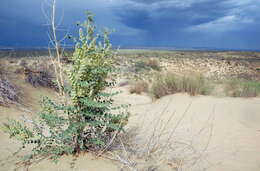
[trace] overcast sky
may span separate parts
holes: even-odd
[[[98,28],[106,27],[117,30],[112,35],[112,41],[115,46],[130,47],[187,47],[185,48],[196,47],[229,48],[244,49],[260,49],[260,0],[57,0],[57,6],[59,17],[63,16],[62,28],[72,33],[75,32],[75,22],[84,20],[86,10],[92,11],[95,15]],[[0,13],[0,47],[46,47],[48,43],[46,20],[44,17],[43,10],[48,8],[44,0],[1,0]]]

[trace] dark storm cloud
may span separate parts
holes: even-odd
[[[48,46],[49,41],[48,36],[48,27],[46,24],[48,23],[43,11],[48,15],[50,12],[48,4],[51,0],[28,0],[24,1],[20,0],[2,0],[0,7],[0,25],[1,23],[0,32],[1,33],[0,40],[0,48],[3,47],[44,47]],[[134,29],[128,28],[121,23],[117,22],[112,10],[111,3],[107,0],[86,1],[84,0],[57,0],[57,23],[62,20],[60,27],[63,31],[60,32],[60,35],[64,35],[66,33],[76,33],[76,29],[75,24],[77,21],[81,21],[85,20],[85,11],[89,10],[93,12],[99,28],[106,27],[113,29],[119,30],[123,30],[122,32],[114,35],[113,39],[117,45],[122,44],[121,43],[125,44],[122,40],[128,37],[125,35],[130,35],[136,32]]]
[[[249,48],[254,49],[260,47],[260,21],[260,0],[97,0],[93,1],[79,0],[57,0],[58,18],[64,17],[61,27],[68,32],[75,33],[75,29],[74,25],[76,21],[85,19],[84,10],[92,10],[96,15],[97,25],[101,27],[106,26],[110,28],[116,29],[116,33],[112,34],[112,40],[115,45],[130,46],[179,46],[183,47],[200,46],[204,46],[224,48]],[[2,0],[0,8],[0,30],[1,34],[0,39],[0,46],[22,47],[43,46],[47,46],[48,42],[46,20],[44,17],[42,10],[44,2],[50,0],[28,0],[24,1],[18,0]]]
[[[185,1],[177,0],[152,1],[138,0],[130,0],[126,6],[115,11],[121,22],[129,27],[144,30],[146,38],[146,44],[157,46],[168,46],[172,45],[189,46],[216,46],[226,48],[233,48],[237,47],[242,48],[255,48],[259,46],[254,43],[257,42],[260,44],[259,38],[254,37],[260,30],[259,24],[260,8],[260,2],[252,0],[237,1],[229,0],[189,0]],[[221,38],[225,38],[226,43],[222,43]],[[252,43],[247,39],[253,39]]]

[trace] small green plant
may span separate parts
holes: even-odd
[[[69,87],[63,88],[64,93],[63,97],[67,99],[66,102],[55,102],[45,96],[41,101],[42,109],[39,115],[39,121],[31,121],[32,125],[28,126],[17,121],[11,120],[3,125],[4,131],[10,134],[10,138],[15,138],[22,142],[23,146],[30,144],[35,144],[31,154],[25,158],[28,160],[33,159],[39,156],[44,157],[49,157],[55,161],[64,154],[74,154],[89,150],[98,151],[104,148],[122,131],[128,120],[128,113],[126,109],[128,105],[114,106],[112,97],[119,92],[107,93],[104,89],[115,85],[115,80],[110,78],[115,78],[115,75],[111,76],[115,71],[112,66],[113,62],[110,42],[108,38],[108,32],[104,31],[102,35],[96,35],[94,23],[92,14],[88,13],[87,20],[83,23],[79,23],[79,39],[74,39],[76,42],[74,53],[70,60],[71,62],[67,73],[68,77]]]

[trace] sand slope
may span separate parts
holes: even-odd
[[[129,103],[133,105],[130,109],[132,114],[128,128],[138,127],[139,133],[143,140],[147,139],[151,134],[154,127],[158,127],[162,128],[165,124],[164,133],[169,135],[172,134],[171,141],[188,142],[191,144],[198,155],[193,155],[185,151],[178,154],[166,154],[170,157],[185,157],[188,159],[184,163],[184,170],[190,170],[229,171],[256,171],[260,169],[260,98],[254,98],[247,99],[237,98],[221,98],[201,96],[193,97],[183,94],[179,94],[168,96],[154,102],[146,95],[130,95],[127,90],[127,86],[119,88],[124,92],[116,97],[117,103]],[[49,161],[44,161],[37,165],[33,165],[30,170],[44,170],[61,171],[73,170],[70,165],[74,165],[74,170],[82,171],[119,170],[119,164],[108,160],[103,159],[95,160],[93,156],[89,155],[81,156],[73,162],[73,157],[65,156],[61,160],[57,165],[53,164]],[[18,144],[14,141],[9,139],[7,135],[0,132],[0,171],[14,170],[15,158],[7,158],[18,148]],[[5,121],[6,117],[19,118],[19,115],[27,112],[22,112],[14,107],[10,108],[0,107],[0,122]],[[161,138],[160,143],[164,143],[165,139]],[[30,89],[32,96],[33,94],[32,89]],[[48,90],[41,90],[42,93]]]
[[[149,134],[155,125],[166,125],[167,121],[171,120],[167,125],[167,129],[163,132],[170,134],[172,129],[175,129],[175,126],[178,125],[174,133],[172,140],[181,140],[192,143],[193,148],[202,153],[195,165],[188,167],[184,167],[188,170],[201,170],[218,171],[222,170],[229,171],[240,171],[251,170],[253,171],[260,170],[260,99],[258,98],[221,98],[201,96],[193,97],[183,94],[178,94],[165,97],[150,104],[148,99],[145,100],[147,104],[143,104],[145,101],[144,96],[136,96],[132,99],[131,96],[126,94],[125,97],[117,97],[120,99],[125,99],[125,102],[131,102],[134,104],[131,110],[134,115],[131,120],[133,125],[136,124],[144,131],[144,136]],[[190,163],[194,159],[187,153],[186,157],[191,159],[186,163]],[[163,138],[160,142],[163,143]]]

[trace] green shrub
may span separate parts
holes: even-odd
[[[260,95],[260,82],[256,81],[252,81],[239,79],[233,79],[223,83],[225,84],[224,87],[226,95],[233,97],[256,97]]]
[[[75,154],[80,152],[89,150],[96,151],[102,149],[123,130],[123,127],[127,124],[128,116],[126,109],[127,105],[114,106],[112,97],[115,93],[111,94],[104,91],[104,89],[115,85],[115,81],[111,80],[109,76],[114,72],[112,65],[113,61],[111,51],[111,45],[108,38],[108,31],[101,36],[94,35],[95,27],[93,21],[92,15],[88,13],[87,20],[83,24],[79,24],[80,28],[79,33],[79,39],[74,39],[76,42],[75,50],[70,60],[71,62],[68,72],[68,80],[70,87],[64,90],[64,98],[69,97],[67,102],[62,102],[58,103],[53,101],[47,97],[43,98],[41,104],[43,109],[39,114],[39,121],[31,121],[32,125],[28,127],[21,123],[13,120],[4,124],[3,129],[10,134],[11,137],[21,141],[24,147],[27,144],[35,144],[31,154],[25,158],[29,160],[38,156],[45,157],[51,157],[54,161],[64,154]]]
[[[191,73],[186,75],[179,75],[179,76],[172,72],[167,72],[165,73],[160,73],[157,75],[155,77],[150,88],[150,94],[155,98],[159,98],[168,95],[180,92],[184,92],[188,93],[193,96],[199,94],[205,95],[209,94],[212,88],[213,88],[211,84],[206,79],[202,74],[195,73]]]

